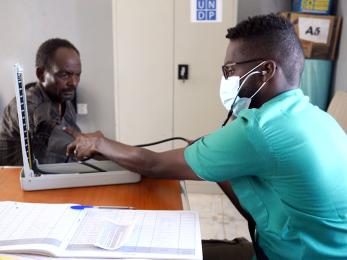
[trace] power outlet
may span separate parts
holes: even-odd
[[[88,113],[88,107],[86,103],[78,103],[77,106],[77,114],[82,115],[87,115]]]

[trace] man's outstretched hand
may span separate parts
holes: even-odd
[[[67,146],[66,155],[68,156],[73,155],[75,156],[77,160],[85,160],[90,158],[99,153],[97,149],[100,142],[104,137],[104,135],[99,131],[98,131],[91,133],[81,133],[74,130],[70,128],[65,128],[64,131],[72,136],[75,140]]]

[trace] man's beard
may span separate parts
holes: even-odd
[[[67,91],[62,91],[61,96],[60,94],[62,101],[70,101],[74,99],[76,91],[74,90],[71,90]]]

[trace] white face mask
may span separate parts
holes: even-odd
[[[229,112],[232,108],[233,114],[236,118],[239,114],[239,112],[245,109],[248,109],[251,103],[253,97],[262,89],[266,82],[263,83],[254,94],[250,97],[239,97],[238,95],[245,82],[253,75],[258,74],[263,74],[267,72],[253,71],[265,62],[263,62],[258,65],[249,71],[240,78],[239,76],[231,76],[226,80],[223,75],[221,82],[220,89],[220,96],[222,103]],[[245,78],[241,85],[240,84],[240,79]]]
[[[220,87],[220,97],[221,101],[225,108],[229,111],[231,108],[238,94],[238,90],[239,86],[240,78],[239,76],[235,76],[229,77],[226,80],[224,76],[223,76],[221,80]]]

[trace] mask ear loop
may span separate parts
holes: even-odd
[[[251,99],[264,87],[267,82],[267,81],[263,83],[260,87],[251,97]]]
[[[259,65],[246,74],[243,77],[245,76],[245,79],[243,81],[238,89],[236,97],[239,93],[244,85],[244,84],[248,79],[250,77],[253,75],[258,74],[262,74],[262,72],[256,71],[252,71],[255,69],[262,64],[259,64]],[[236,101],[236,98],[235,98],[231,106],[225,121],[223,122],[222,127],[224,127],[227,123],[231,117],[233,113],[233,109],[232,109]],[[259,91],[258,89],[256,93]],[[261,89],[263,86],[262,84]],[[253,94],[252,98],[254,96]]]
[[[264,61],[262,62],[253,68],[241,77],[240,76],[240,80],[244,78],[245,78],[240,85],[239,89],[238,87],[237,97],[239,93],[244,84],[248,79],[251,76],[256,74],[260,74],[259,73],[263,75],[266,74],[266,71],[253,71],[255,70],[266,62],[267,61]],[[237,99],[235,99],[231,106],[231,108],[232,108],[236,100]],[[252,95],[251,99],[253,97]]]
[[[251,97],[251,99],[263,88],[268,81],[265,81]],[[262,71],[261,74],[264,75],[268,72],[265,71]]]
[[[262,62],[253,68],[241,77],[240,76],[240,80],[245,77],[247,78],[249,75],[251,73],[255,70],[260,66],[264,64],[266,61],[264,61]],[[246,80],[245,78],[244,82]]]

